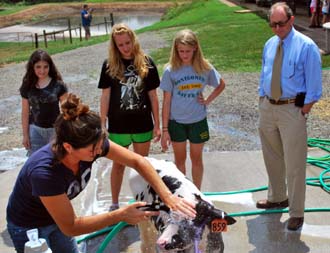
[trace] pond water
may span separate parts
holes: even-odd
[[[74,15],[74,16],[51,19],[36,23],[26,24],[17,25],[3,28],[0,29],[0,41],[29,41],[33,38],[35,33],[42,34],[44,29],[47,33],[55,31],[64,30],[68,28],[68,21],[70,18],[71,28],[76,28],[80,25],[81,21],[80,15]],[[156,13],[156,14],[135,13],[133,14],[127,13],[125,14],[117,15],[113,15],[114,23],[125,23],[134,30],[142,28],[153,24],[154,23],[160,21],[161,15]],[[101,12],[93,15],[91,30],[91,35],[103,35],[109,33],[111,29],[110,22],[111,18],[109,12]],[[72,31],[72,37],[80,37],[79,30],[80,29],[76,29]],[[65,31],[64,36],[69,38],[69,33]],[[62,37],[64,34],[59,34],[56,36]],[[82,37],[84,37],[84,32],[82,28]],[[107,27],[105,24],[105,19],[107,23]]]

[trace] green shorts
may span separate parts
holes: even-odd
[[[189,124],[183,124],[179,123],[174,120],[170,120],[169,122],[168,129],[171,139],[171,141],[178,142],[183,142],[187,140],[187,139],[192,143],[198,144],[199,143],[203,143],[209,140],[209,132],[207,120],[206,118],[198,122]]]
[[[153,131],[149,131],[149,132],[134,134],[125,134],[109,133],[109,139],[114,142],[124,147],[126,147],[130,145],[132,143],[142,143],[147,142],[151,140],[153,136]]]

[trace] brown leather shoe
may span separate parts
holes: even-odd
[[[295,231],[302,227],[304,222],[304,217],[290,217],[288,221],[287,228],[290,230]]]
[[[261,200],[257,201],[256,207],[262,209],[279,208],[285,208],[289,206],[289,202],[288,199],[285,200],[281,202],[269,202],[269,201],[265,199],[266,200]]]

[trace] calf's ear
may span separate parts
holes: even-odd
[[[228,225],[233,225],[236,221],[235,219],[229,216],[228,215],[228,214],[221,210],[216,208],[208,202],[202,199],[199,195],[195,194],[195,197],[197,201],[196,207],[195,207],[197,214],[194,223],[197,225],[205,223],[209,223],[213,220],[218,218],[220,219],[224,219],[226,220]]]
[[[236,220],[232,217],[228,215],[226,215],[225,218],[227,222],[228,225],[232,225],[232,224],[236,223]]]
[[[224,219],[226,220],[228,225],[231,225],[237,222],[236,221],[233,217],[230,216],[225,212],[219,209],[215,208],[212,211],[212,213],[213,219],[217,218]]]

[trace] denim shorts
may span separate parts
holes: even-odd
[[[79,253],[78,247],[76,241],[74,237],[69,237],[63,234],[60,230],[56,224],[43,227],[38,227],[39,238],[44,238],[49,246],[53,253]],[[11,222],[7,220],[7,228],[14,245],[15,249],[18,253],[24,253],[24,246],[28,239],[27,234],[26,236],[26,231],[33,228],[21,227],[16,225]]]
[[[34,152],[36,151],[45,145],[48,144],[53,137],[55,132],[54,128],[44,128],[37,126],[33,124],[30,124],[29,127],[29,132],[31,148],[28,153],[29,156]]]

